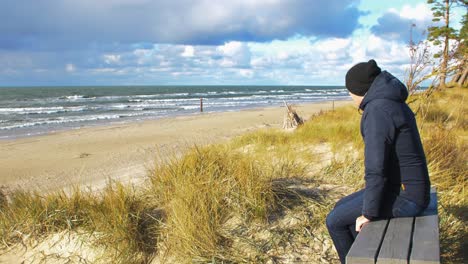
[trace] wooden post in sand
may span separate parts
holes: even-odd
[[[302,120],[294,109],[284,101],[283,101],[285,105],[287,111],[285,115],[283,125],[283,129],[294,129],[303,124],[304,121]]]
[[[200,98],[200,112],[203,112],[203,100],[204,99]]]
[[[332,104],[332,110],[333,112],[335,108],[335,104],[333,99]]]

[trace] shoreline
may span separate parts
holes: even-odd
[[[109,179],[125,182],[135,182],[144,178],[153,165],[157,155],[164,156],[180,153],[189,146],[222,142],[247,132],[263,128],[281,128],[285,111],[284,105],[272,107],[253,108],[234,111],[201,113],[148,120],[143,120],[119,124],[109,124],[55,132],[42,135],[21,138],[0,140],[0,185],[9,188],[20,188],[42,192],[59,190],[77,186],[87,186],[92,189],[103,187]],[[322,110],[328,110],[332,108],[332,100],[327,101],[299,104],[294,106],[300,116],[307,119],[312,115]],[[335,107],[350,104],[350,100],[334,101]]]
[[[153,122],[155,121],[173,118],[184,117],[197,116],[201,114],[211,114],[233,112],[252,111],[279,107],[283,107],[283,103],[279,105],[269,106],[251,106],[236,108],[201,112],[199,111],[183,113],[176,113],[168,115],[156,116],[151,116],[135,119],[130,118],[119,120],[118,119],[114,120],[93,122],[86,123],[79,126],[74,126],[69,124],[64,127],[59,127],[43,128],[39,127],[35,130],[32,128],[26,135],[23,131],[19,134],[15,134],[15,131],[12,131],[11,134],[3,136],[0,133],[0,142],[5,141],[13,141],[19,139],[21,139],[44,136],[77,130],[92,128],[99,128],[132,124],[144,122]],[[341,99],[339,98],[335,100],[315,101],[303,103],[291,104],[292,105],[304,105],[321,103],[346,101],[349,99]]]
[[[346,100],[350,97],[343,86],[282,86],[278,88],[267,86],[243,86],[177,86],[173,87],[159,86],[146,86],[129,88],[116,86],[96,87],[60,87],[56,89],[51,87],[32,88],[28,87],[23,91],[12,89],[0,90],[0,139],[31,137],[49,133],[95,126],[104,126],[165,118],[169,117],[191,115],[199,113],[202,99],[205,112],[223,112],[283,105],[283,100],[295,104],[310,103],[335,100]]]

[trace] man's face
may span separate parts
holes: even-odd
[[[357,106],[359,107],[362,101],[363,97],[364,96],[359,96],[351,93],[350,91],[349,93],[350,95]]]

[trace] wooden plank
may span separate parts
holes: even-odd
[[[346,264],[374,264],[382,241],[388,224],[388,220],[380,220],[378,221],[374,221],[366,224],[356,238],[346,258]]]
[[[423,214],[425,216],[416,217],[413,238],[413,247],[411,252],[410,263],[413,264],[427,264],[440,263],[439,227],[437,209],[437,197],[435,190],[431,190],[431,200],[428,207]]]
[[[405,217],[401,218],[396,218],[390,219],[386,234],[379,253],[377,261],[378,264],[406,264],[408,263],[411,240],[413,228],[414,217]]]
[[[440,263],[440,255],[439,234],[436,190],[433,186],[431,189],[431,199],[428,208],[419,217],[399,218],[372,222],[366,225],[356,239],[349,252],[346,258],[346,263],[350,264],[383,263],[381,264],[396,263],[427,264]]]
[[[413,247],[411,252],[410,263],[413,264],[431,264],[440,263],[440,251],[439,238],[438,215],[430,215],[426,216],[416,217],[415,222],[415,228],[413,238]]]

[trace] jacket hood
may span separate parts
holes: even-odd
[[[395,101],[400,102],[405,102],[408,96],[408,92],[406,86],[394,76],[386,71],[382,71],[375,79],[372,84],[368,91],[365,95],[359,107],[362,109],[371,101],[375,99],[386,99]]]

